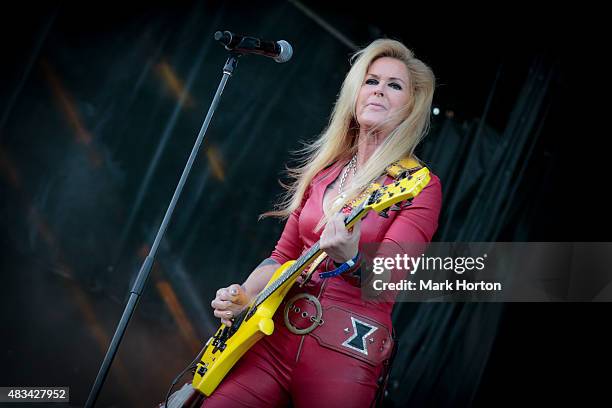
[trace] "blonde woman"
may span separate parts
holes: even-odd
[[[287,189],[285,198],[276,209],[263,215],[287,218],[285,228],[271,256],[259,265],[242,285],[236,284],[220,289],[211,304],[215,314],[226,326],[262,290],[275,270],[285,262],[297,258],[320,239],[320,246],[328,255],[328,261],[321,264],[319,271],[329,271],[346,262],[351,265],[358,256],[360,246],[367,243],[384,243],[401,251],[407,242],[429,242],[437,228],[441,199],[440,180],[432,174],[431,181],[406,209],[389,213],[388,219],[372,215],[365,218],[350,231],[344,229],[344,209],[373,181],[388,184],[394,180],[384,170],[399,159],[414,158],[413,151],[428,129],[435,80],[432,71],[400,42],[381,38],[355,54],[332,113],[329,124],[321,136],[304,150],[302,165],[290,171],[295,180]],[[355,266],[342,274],[327,278],[315,273],[307,284],[292,289],[285,301],[292,299],[290,308],[281,305],[275,316],[275,331],[250,349],[202,406],[207,408],[232,406],[279,407],[292,403],[294,407],[368,407],[376,398],[393,345],[391,321],[392,302],[369,302],[362,300],[358,274]],[[311,324],[317,312],[317,302],[322,307],[324,325]]]

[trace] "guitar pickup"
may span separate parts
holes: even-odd
[[[213,348],[212,353],[214,354],[218,352],[218,351],[222,352],[224,351],[226,347],[226,343],[224,342],[220,342],[214,343],[213,341]]]
[[[201,375],[199,376],[204,376],[208,369],[203,365],[197,370],[197,374]]]

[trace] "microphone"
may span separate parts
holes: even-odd
[[[278,63],[282,63],[286,62],[292,57],[293,51],[292,47],[288,42],[283,40],[277,41],[266,41],[258,38],[236,34],[228,31],[217,31],[214,35],[215,40],[219,41],[227,50],[234,51],[243,54],[257,54],[272,58]]]

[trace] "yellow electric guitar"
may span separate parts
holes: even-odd
[[[265,335],[271,335],[274,329],[273,316],[285,296],[302,272],[317,258],[323,253],[318,242],[296,260],[288,261],[276,270],[267,285],[242,313],[236,317],[231,327],[222,325],[206,344],[200,361],[197,365],[192,384],[194,388],[209,397],[228,372],[247,350]],[[399,203],[413,198],[428,184],[430,177],[428,169],[424,167],[411,175],[407,172],[395,182],[385,186],[373,185],[369,188],[374,191],[360,202],[354,203],[352,212],[345,219],[345,228],[350,228],[370,210],[376,211],[383,216],[387,216],[387,211],[396,204],[395,210],[403,208]]]

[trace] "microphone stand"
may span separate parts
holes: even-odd
[[[227,82],[237,65],[238,59],[242,54],[236,53],[230,53],[223,69],[223,75],[215,94],[184,169],[156,236],[150,251],[140,269],[130,292],[130,296],[99,371],[84,407],[91,408],[95,404],[124,334],[128,324],[143,290],[153,265],[156,253],[161,240],[164,235],[169,222],[199,149]]]

